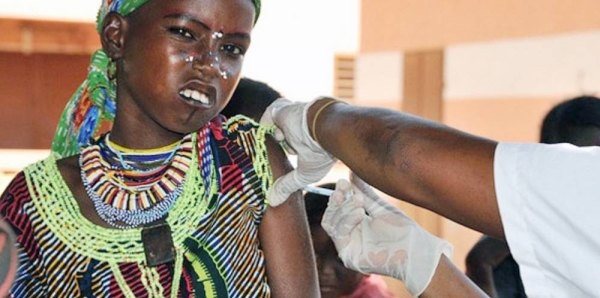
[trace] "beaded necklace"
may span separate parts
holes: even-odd
[[[105,142],[101,142],[97,145],[101,146],[101,151],[105,159],[111,162],[112,166],[116,169],[142,171],[140,170],[150,171],[155,168],[168,164],[174,156],[183,141],[182,140],[166,146],[154,149],[132,149],[126,148],[114,143],[110,139],[110,133],[106,133]],[[117,161],[116,165],[113,161]]]
[[[82,179],[86,192],[93,202],[98,215],[106,222],[115,228],[127,229],[150,223],[164,217],[169,211],[182,192],[187,173],[192,165],[193,156],[199,152],[201,157],[198,162],[205,187],[209,185],[212,168],[212,151],[209,142],[210,131],[207,125],[198,133],[193,133],[184,137],[180,144],[166,152],[156,152],[149,155],[147,151],[137,154],[134,150],[125,154],[113,146],[109,146],[107,137],[101,137],[93,144],[82,151],[79,158]],[[161,161],[155,156],[166,156],[165,160]]]
[[[156,149],[146,149],[142,150],[125,148],[111,142],[109,138],[110,134],[106,134],[103,142],[96,143],[100,148],[100,153],[103,159],[109,166],[107,173],[117,178],[115,181],[120,182],[120,188],[124,188],[134,192],[145,191],[163,177],[171,162],[176,153],[185,139],[167,146]]]

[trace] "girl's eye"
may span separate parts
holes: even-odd
[[[244,49],[238,46],[230,44],[229,44],[221,46],[221,50],[223,51],[227,54],[233,57],[237,57],[241,56],[245,54]]]
[[[194,37],[194,35],[188,30],[184,28],[178,27],[172,27],[168,29],[168,31],[179,36],[186,38],[193,39]]]

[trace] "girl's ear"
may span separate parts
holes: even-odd
[[[111,60],[115,61],[121,58],[122,56],[124,42],[124,38],[127,27],[127,21],[124,17],[117,13],[111,12],[105,17],[101,33],[101,43],[104,50],[110,58]]]

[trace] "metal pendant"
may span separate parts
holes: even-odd
[[[169,224],[163,218],[152,223],[145,225],[142,230],[142,239],[147,265],[151,267],[155,267],[162,264],[174,261],[175,255],[174,245]]]

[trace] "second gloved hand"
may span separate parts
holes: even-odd
[[[309,103],[305,102],[292,102],[283,98],[277,100],[267,108],[261,119],[261,124],[275,124],[278,129],[274,137],[279,141],[284,141],[287,147],[287,151],[298,156],[298,161],[297,168],[276,180],[268,195],[269,199],[270,205],[276,206],[282,203],[294,192],[309,184],[317,182],[323,178],[330,171],[336,160],[327,152],[320,147],[311,137],[308,130],[307,117],[307,110],[315,101]]]
[[[353,185],[344,180],[338,182],[335,193],[330,197],[329,204],[322,221],[322,226],[332,239],[346,267],[365,273],[375,273],[394,277],[403,281],[411,294],[417,296],[421,294],[429,284],[435,272],[442,253],[449,257],[452,253],[452,247],[449,243],[430,234],[402,212],[381,199],[366,183],[359,179],[353,179]]]

